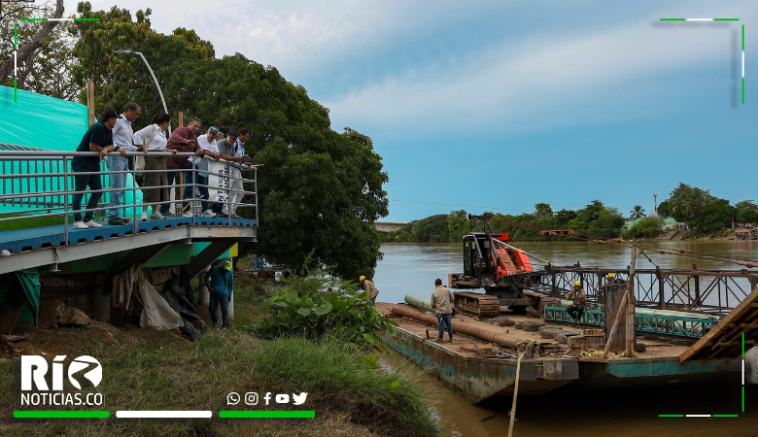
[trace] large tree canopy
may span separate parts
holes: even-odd
[[[275,68],[263,66],[238,54],[216,60],[212,44],[201,39],[194,31],[181,28],[166,36],[150,29],[150,10],[137,12],[135,22],[127,10],[114,8],[107,12],[93,12],[89,3],[79,3],[81,15],[103,19],[92,26],[77,26],[80,38],[75,51],[81,63],[74,73],[76,81],[95,80],[98,108],[113,106],[120,110],[127,101],[134,101],[144,108],[135,128],[146,124],[153,114],[163,111],[156,89],[141,59],[111,52],[131,48],[144,54],[160,82],[175,127],[177,111],[183,111],[186,117],[200,117],[204,128],[215,125],[226,131],[245,127],[252,133],[245,149],[256,164],[265,164],[258,172],[259,241],[252,249],[273,261],[298,266],[311,253],[323,263],[333,267],[333,273],[352,279],[360,275],[372,276],[377,261],[381,239],[372,222],[388,214],[388,202],[383,186],[388,177],[369,137],[349,128],[340,133],[332,131],[328,110],[309,97],[305,88],[286,81]],[[253,216],[253,209],[239,208],[239,215]],[[254,204],[255,196],[247,196],[244,201]]]

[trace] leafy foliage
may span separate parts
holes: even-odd
[[[715,197],[710,194],[709,190],[705,190],[681,183],[670,193],[670,198],[660,204],[659,213],[669,215],[679,221],[686,223],[692,230],[699,234],[706,234],[718,232],[730,227],[737,216],[737,209],[729,204],[728,200]]]
[[[746,200],[736,204],[735,207],[737,211],[737,220],[741,223],[747,223],[751,224],[758,223],[758,205],[755,205],[752,200]]]
[[[630,211],[630,215],[629,219],[631,220],[635,220],[645,216],[645,212],[644,207],[643,209],[641,205],[635,205],[633,209]]]
[[[625,238],[649,238],[656,237],[662,225],[663,220],[658,218],[650,217],[644,217],[621,235]]]
[[[295,276],[285,280],[285,288],[279,287],[268,301],[268,305],[276,313],[252,325],[252,330],[263,338],[273,338],[285,336],[299,336],[310,339],[318,339],[327,337],[356,345],[363,348],[374,349],[390,352],[377,336],[383,329],[392,332],[397,323],[377,311],[369,299],[368,291],[352,292],[358,287],[350,281],[341,281],[327,276],[324,269],[313,269],[304,276],[300,277]],[[331,287],[334,291],[326,292],[327,286]]]
[[[79,11],[83,16],[101,18],[101,22],[77,27],[78,41],[75,52],[81,64],[72,74],[79,85],[89,78],[95,81],[98,107],[121,108],[128,100],[142,105],[142,114],[135,124],[135,129],[145,125],[155,113],[163,112],[163,106],[147,69],[141,59],[111,52],[131,48],[144,54],[162,87],[169,113],[184,112],[186,118],[199,117],[205,128],[214,125],[225,131],[247,128],[251,134],[245,148],[255,164],[264,164],[258,172],[258,195],[245,198],[242,202],[260,204],[258,243],[240,247],[243,253],[253,250],[274,263],[298,266],[312,253],[332,266],[331,273],[344,277],[373,276],[382,239],[372,222],[388,214],[388,202],[383,186],[389,179],[369,137],[349,128],[339,133],[332,130],[328,109],[309,97],[305,88],[286,81],[273,66],[265,67],[239,54],[216,60],[213,45],[202,39],[192,30],[178,28],[170,35],[162,35],[151,28],[150,9],[137,11],[135,22],[128,10],[113,8],[109,11],[92,11],[90,3],[79,3]],[[253,218],[256,214],[252,208],[239,208],[238,214]]]

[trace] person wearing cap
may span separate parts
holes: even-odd
[[[376,297],[378,296],[379,292],[373,282],[369,280],[367,280],[365,276],[360,276],[359,280],[362,288],[370,293],[369,297],[371,302],[375,304]]]
[[[607,276],[607,284],[624,284],[625,282],[624,280],[616,277],[615,273],[608,273]]]
[[[232,263],[230,260],[225,260],[222,265],[212,267],[205,276],[205,284],[210,293],[209,310],[214,327],[219,322],[216,313],[218,307],[220,306],[222,317],[222,328],[228,329],[229,325],[228,320],[228,305],[232,298],[234,278],[233,280]]]
[[[566,294],[566,298],[572,300],[574,303],[567,308],[566,313],[574,319],[574,324],[578,324],[579,320],[582,318],[585,307],[585,302],[586,296],[584,291],[581,286],[581,282],[576,280],[573,290]]]
[[[237,156],[238,147],[237,142],[238,134],[234,131],[228,132],[223,140],[218,141],[218,147],[222,159],[226,161],[234,162],[238,164],[242,162],[243,157],[238,155]],[[227,208],[226,204],[216,203],[218,204],[214,204],[214,211],[216,215],[224,217],[232,214]],[[239,177],[239,171],[235,166],[230,166],[229,177],[230,178],[229,185],[232,190],[235,190],[235,177]],[[229,190],[229,202],[233,201],[234,191]]]
[[[452,318],[453,310],[454,297],[449,288],[443,286],[441,279],[435,279],[435,288],[431,295],[430,303],[432,310],[434,310],[439,323],[439,333],[438,342],[442,342],[446,326],[451,344],[452,343],[457,343],[453,338]]]
[[[112,130],[116,123],[118,115],[114,109],[108,107],[102,112],[100,120],[91,125],[84,135],[76,151],[81,152],[97,152],[88,154],[93,156],[75,156],[71,162],[71,168],[74,173],[87,173],[74,175],[74,186],[77,193],[73,195],[74,229],[80,229],[99,228],[103,226],[93,220],[94,213],[92,209],[96,208],[102,193],[102,187],[100,169],[100,159],[105,157],[114,147],[113,143]],[[92,191],[85,209],[88,209],[83,218],[80,212],[82,199],[87,187]],[[125,150],[119,150],[121,156],[125,156]]]
[[[199,146],[197,140],[196,133],[201,125],[201,120],[197,118],[193,118],[188,123],[186,127],[182,126],[176,128],[168,139],[166,149],[170,151],[182,152],[183,153],[192,152],[199,156],[203,156],[204,152]],[[184,173],[184,184],[190,184],[193,179],[192,171],[193,165],[188,156],[179,156],[178,155],[165,157],[167,169],[176,170],[167,172],[168,185],[172,186],[178,174]],[[194,193],[192,185],[183,187],[182,200],[194,199]],[[182,202],[181,210],[184,211],[184,217],[192,217],[193,213],[191,202]],[[164,216],[169,216],[170,201],[161,205],[160,213]],[[176,216],[181,215],[180,209],[175,207],[177,212]]]
[[[201,199],[209,199],[208,184],[208,163],[211,158],[217,160],[221,158],[216,139],[220,132],[219,128],[215,126],[211,126],[205,134],[200,136],[197,141],[199,146],[205,155],[196,157],[194,161],[194,165],[197,170],[195,183],[197,184]],[[205,201],[202,204],[202,217],[214,217],[215,214],[210,207],[209,202]]]
[[[114,150],[128,152],[133,152],[138,149],[133,143],[133,134],[132,123],[139,117],[141,110],[140,106],[130,101],[125,107],[124,111],[117,119],[112,131]],[[110,173],[110,184],[112,189],[120,189],[120,191],[110,191],[110,204],[113,208],[108,211],[108,223],[111,225],[122,225],[128,223],[129,219],[119,217],[120,207],[124,194],[124,189],[126,185],[127,173]],[[128,170],[128,158],[124,156],[107,156],[106,161],[107,168],[111,172],[122,172]]]

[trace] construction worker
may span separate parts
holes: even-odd
[[[566,298],[572,300],[574,303],[567,308],[566,313],[574,319],[574,324],[578,324],[579,320],[582,318],[585,307],[585,300],[586,296],[584,291],[581,286],[581,282],[576,280],[573,290],[566,294]]]
[[[379,292],[372,281],[367,280],[365,276],[360,276],[359,280],[360,280],[361,287],[365,290],[370,292],[370,301],[374,304],[377,296],[378,296]]]
[[[228,259],[220,266],[213,266],[205,277],[205,284],[210,292],[209,312],[210,312],[214,327],[218,322],[216,310],[220,305],[222,317],[222,328],[228,329],[228,305],[232,298],[233,288],[233,282],[232,262]]]
[[[447,330],[450,338],[450,343],[458,343],[453,339],[452,316],[453,310],[452,305],[455,298],[449,288],[443,287],[441,279],[435,279],[435,288],[431,295],[430,303],[432,309],[436,312],[436,316],[439,322],[439,333],[438,342],[442,342],[444,337],[445,325],[447,326]]]
[[[616,278],[615,273],[608,273],[607,276],[607,284],[622,284],[626,282],[622,279]]]

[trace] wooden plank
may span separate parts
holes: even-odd
[[[734,325],[735,330],[740,330],[739,326],[744,322],[751,323],[755,315],[753,310],[758,304],[758,286],[733,310],[712,329],[705,334],[702,338],[679,356],[680,364],[692,359],[702,359],[701,352],[705,352],[706,348],[711,348],[710,344],[716,343],[720,343],[725,334],[734,334],[734,331],[730,332],[725,332]],[[732,354],[722,350],[720,354],[710,356],[724,359],[729,358],[737,358]]]

